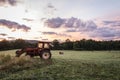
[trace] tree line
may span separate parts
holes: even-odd
[[[0,41],[0,51],[5,50],[18,49],[20,49],[26,47],[36,47],[36,46],[35,42],[34,44],[26,41],[22,39],[16,39],[15,41],[11,41],[5,40]]]
[[[53,45],[52,49],[57,50],[62,50],[60,49],[69,50],[120,50],[120,41],[111,41],[113,40],[109,41],[97,41],[90,39],[88,40],[84,39],[77,41],[70,41],[68,38],[65,42],[61,43],[57,40],[54,40],[53,43],[54,47]]]
[[[84,39],[76,41],[71,41],[68,39],[67,38],[65,42],[60,42],[57,40],[53,40],[52,43],[53,46],[51,46],[52,51],[53,50],[120,50],[120,40],[116,41],[111,41],[113,40],[109,41],[97,41],[90,39],[88,40]],[[37,47],[37,43],[31,43],[21,39],[16,39],[15,41],[11,41],[5,40],[0,41],[0,48],[1,52],[3,50],[20,49],[26,47]]]

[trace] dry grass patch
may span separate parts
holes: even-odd
[[[12,57],[9,55],[0,55],[0,70],[9,69],[15,66],[20,67],[33,67],[31,66],[35,63],[33,59],[28,56],[21,57],[17,58],[19,57]]]

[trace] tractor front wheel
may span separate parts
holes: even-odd
[[[21,53],[22,52],[18,50],[15,52],[16,54],[15,58],[16,57],[20,57]]]
[[[51,52],[46,50],[47,51],[42,51],[42,52],[40,57],[45,60],[52,58],[51,57]]]

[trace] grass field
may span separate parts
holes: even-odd
[[[62,55],[60,55],[58,50],[56,51],[52,51],[52,59],[50,60],[44,61],[42,60],[38,57],[32,58],[32,59],[28,57],[24,57],[24,55],[20,58],[14,58],[15,54],[15,50],[10,50],[8,51],[1,51],[0,53],[1,57],[0,66],[0,79],[3,80],[11,80],[15,79],[16,80],[120,80],[120,51],[62,51],[65,53]]]

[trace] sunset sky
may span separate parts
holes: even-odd
[[[6,39],[9,40],[14,40],[19,38],[23,39],[34,40],[46,40],[51,41],[55,39],[57,39],[61,41],[63,41],[67,39],[74,40],[86,39],[103,40],[120,40],[120,0],[0,0],[0,40]]]

